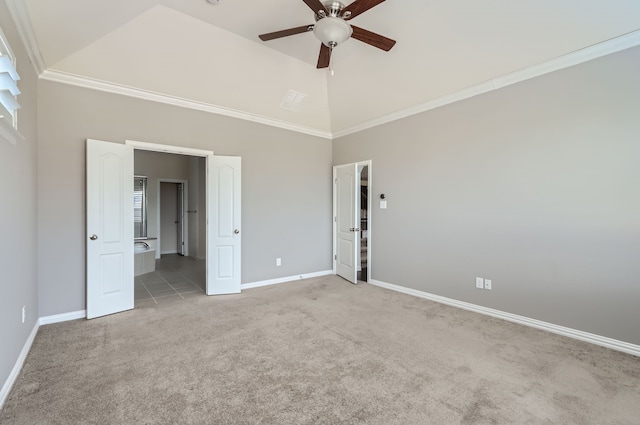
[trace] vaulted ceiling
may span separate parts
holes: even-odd
[[[103,88],[112,87],[172,100],[185,105],[261,121],[327,137],[331,137],[439,101],[504,76],[527,69],[621,36],[640,38],[640,2],[636,0],[538,0],[534,1],[486,0],[431,1],[427,0],[388,0],[353,19],[350,23],[396,40],[396,46],[387,53],[351,38],[336,48],[332,55],[333,77],[328,70],[315,69],[321,43],[309,32],[266,42],[258,40],[258,34],[314,23],[313,13],[302,0],[221,0],[215,6],[203,0],[6,0],[23,29],[43,78],[71,81],[88,81]],[[289,89],[306,95],[297,113],[279,106]]]

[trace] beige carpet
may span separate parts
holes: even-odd
[[[445,424],[640,424],[640,358],[364,284],[356,286],[332,276],[243,291],[241,295],[218,297],[198,296],[89,321],[80,320],[41,327],[21,374],[0,415],[0,424]]]

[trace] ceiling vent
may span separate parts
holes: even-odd
[[[281,108],[289,111],[298,112],[300,109],[301,104],[303,100],[307,95],[293,90],[288,90],[280,105]]]

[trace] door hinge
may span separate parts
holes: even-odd
[[[337,260],[337,255],[338,254],[334,255],[334,260]]]
[[[337,217],[334,217],[334,222],[337,222]]]
[[[338,178],[334,179],[334,183],[337,184],[338,183],[338,179],[336,179]]]

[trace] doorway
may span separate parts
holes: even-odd
[[[360,229],[359,251],[358,266],[358,281],[368,282],[368,238],[369,232],[368,225],[369,209],[368,194],[369,190],[368,171],[368,165],[359,165],[360,177],[360,190],[359,195],[360,201],[359,205]]]
[[[158,237],[159,241],[160,255],[171,254],[177,254],[181,256],[189,256],[188,239],[188,230],[189,224],[186,212],[188,207],[188,181],[184,180],[158,179],[159,188],[158,191],[158,214],[159,232]]]
[[[371,281],[372,200],[370,195],[372,192],[372,160],[333,166],[334,185],[333,208],[334,213],[333,234],[333,269],[334,273],[355,284],[361,281]]]
[[[135,149],[204,157],[206,162],[206,275],[206,291],[208,295],[240,293],[241,277],[241,161],[241,157],[214,156],[212,151],[126,140],[125,145],[87,138],[86,162],[87,166],[86,186],[87,240],[86,259],[87,293],[87,318],[93,318],[132,309],[134,302],[134,215],[133,158]]]

